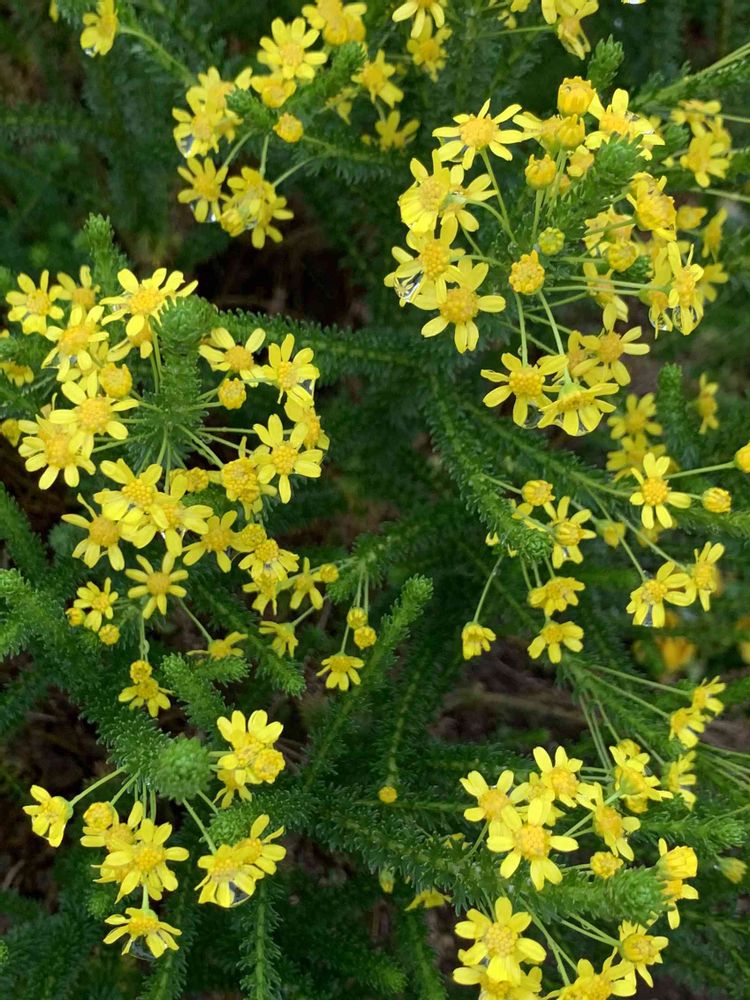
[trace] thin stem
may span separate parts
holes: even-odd
[[[476,623],[478,620],[491,585],[494,578],[506,553],[502,553],[498,558],[493,567],[486,582],[475,611],[472,623]]]
[[[107,774],[90,785],[69,801],[71,807],[75,806],[78,802],[89,795],[98,788],[124,772],[123,769],[119,768],[114,771]]]
[[[216,853],[216,848],[212,839],[208,831],[200,819],[195,811],[187,800],[183,800],[181,804],[183,805],[195,823],[201,833],[203,839],[206,843],[212,853]]]
[[[188,86],[194,84],[194,77],[186,65],[174,57],[155,39],[140,29],[129,26],[120,25],[118,33],[122,35],[129,35],[139,39],[152,48],[155,52],[161,56],[163,61],[174,68]]]

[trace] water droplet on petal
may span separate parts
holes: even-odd
[[[191,134],[180,139],[177,144],[180,151],[185,158],[189,157],[194,143],[194,138]]]

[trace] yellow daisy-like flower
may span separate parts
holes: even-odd
[[[217,152],[222,138],[233,139],[238,118],[227,110],[225,101],[206,101],[199,88],[194,87],[187,92],[186,99],[189,109],[173,108],[172,114],[177,123],[173,131],[174,140],[181,154],[188,159],[198,156],[206,156],[210,153]]]
[[[89,456],[90,452],[84,445],[73,446],[73,431],[65,427],[53,423],[48,417],[38,416],[34,421],[22,420],[18,421],[18,428],[23,437],[18,448],[19,453],[25,460],[25,466],[28,471],[34,472],[44,469],[39,481],[39,489],[49,489],[61,472],[67,486],[77,487],[80,480],[80,468],[89,474],[94,474],[95,467]]]
[[[494,786],[489,786],[483,776],[477,771],[472,771],[465,777],[460,778],[461,784],[467,793],[477,799],[477,805],[467,808],[462,815],[469,822],[501,821],[502,813],[506,806],[512,804],[512,798],[509,793],[514,781],[513,771],[505,770],[499,776]]]
[[[192,293],[197,286],[196,280],[183,286],[184,277],[181,271],[175,271],[168,275],[167,268],[159,268],[148,278],[139,281],[131,270],[123,269],[118,272],[118,279],[123,290],[122,294],[103,299],[101,304],[115,307],[114,311],[104,318],[103,325],[126,318],[126,337],[125,354],[133,347],[139,347],[141,357],[148,357],[153,349],[153,322],[158,322],[160,315],[169,303],[179,297],[184,297]]]
[[[519,982],[514,984],[508,981],[499,981],[491,979],[484,965],[478,966],[463,966],[454,970],[453,975],[454,980],[461,985],[478,986],[480,990],[477,1000],[537,1000],[542,991],[542,970],[536,967],[531,967],[527,972],[522,974]],[[459,959],[464,961],[464,951],[459,951]]]
[[[711,596],[719,590],[721,581],[717,563],[725,551],[724,546],[720,543],[706,542],[701,551],[694,550],[695,563],[689,569],[690,581],[697,594],[704,611],[709,611]]]
[[[51,847],[58,847],[61,843],[66,825],[73,813],[73,809],[68,800],[60,796],[53,796],[39,785],[32,785],[30,791],[32,797],[37,804],[24,806],[23,811],[32,818],[32,829],[35,834],[47,840]]]
[[[623,860],[610,852],[596,852],[590,857],[589,865],[594,875],[599,878],[606,880],[612,877],[621,869],[624,864]]]
[[[287,24],[280,18],[274,18],[271,25],[271,37],[265,36],[260,39],[261,50],[257,54],[258,61],[269,68],[270,73],[277,73],[283,80],[297,80],[308,82],[314,78],[316,69],[326,63],[327,53],[318,51],[308,51],[319,37],[319,31],[309,28],[304,19],[300,17]]]
[[[711,176],[721,179],[725,178],[731,161],[725,143],[720,140],[710,131],[703,134],[694,136],[691,140],[686,153],[680,157],[680,165],[694,174],[697,183],[704,188],[711,187]]]
[[[640,434],[658,436],[662,433],[662,427],[653,419],[656,415],[656,408],[655,397],[653,393],[646,393],[641,398],[631,393],[625,398],[625,411],[609,418],[607,423],[612,428],[610,434],[613,440],[618,440],[626,435],[632,436]]]
[[[108,577],[104,583],[104,587],[100,589],[96,584],[90,582],[77,589],[77,596],[73,606],[87,612],[83,620],[84,627],[97,631],[101,628],[103,617],[110,621],[113,616],[113,609],[119,595],[111,590],[111,581]]]
[[[539,770],[541,785],[548,790],[553,799],[570,808],[582,802],[589,796],[590,786],[583,784],[578,775],[583,763],[580,759],[568,757],[566,751],[562,746],[558,746],[555,751],[554,761],[543,747],[536,747],[532,753]]]
[[[599,397],[617,393],[620,387],[615,383],[604,382],[588,386],[575,382],[568,382],[557,387],[557,398],[543,406],[539,426],[544,427],[554,424],[561,427],[569,436],[580,436],[596,429],[601,421],[604,414],[615,410],[615,405]]]
[[[462,183],[464,174],[463,169],[459,166],[448,167],[441,162],[438,151],[433,149],[432,158],[432,173],[414,157],[409,166],[415,182],[398,198],[402,222],[414,233],[431,233],[434,229],[440,212],[451,191]]]
[[[202,159],[196,156],[187,160],[187,166],[178,166],[178,174],[187,182],[187,187],[178,193],[178,202],[189,205],[197,222],[216,221],[220,213],[219,203],[222,193],[222,186],[227,174],[227,167],[217,168],[210,158]]]
[[[581,342],[594,356],[604,369],[600,376],[603,381],[611,377],[621,386],[628,385],[631,380],[631,376],[622,360],[622,356],[642,356],[649,352],[648,344],[637,343],[641,336],[641,327],[634,327],[622,334],[610,330],[598,335],[583,337]]]
[[[186,597],[187,590],[179,583],[187,579],[188,573],[185,569],[174,570],[175,557],[167,552],[163,558],[161,568],[156,569],[141,555],[135,557],[143,569],[126,569],[125,574],[137,584],[128,590],[128,599],[148,598],[142,610],[143,617],[148,620],[157,609],[163,616],[167,610],[167,596],[171,595],[180,598]]]
[[[124,520],[127,524],[134,524],[141,520],[145,514],[149,512],[158,499],[157,485],[162,478],[163,470],[161,466],[155,463],[148,466],[144,471],[137,475],[133,472],[123,459],[119,459],[115,462],[106,460],[101,463],[100,469],[102,473],[119,485],[121,489],[105,489],[95,494],[94,499],[101,504],[104,516],[116,521]]]
[[[219,759],[218,766],[221,770],[233,770],[237,784],[259,784],[264,781],[272,783],[285,765],[283,755],[273,748],[283,729],[282,723],[268,721],[267,713],[262,710],[255,711],[246,719],[242,712],[235,710],[230,718],[220,717],[217,721],[217,726],[222,736],[233,749]]]
[[[572,622],[563,622],[547,621],[528,647],[528,653],[532,659],[538,659],[545,650],[550,661],[555,664],[561,662],[563,646],[573,652],[580,652],[583,647],[582,639],[584,633],[581,627]]]
[[[673,526],[673,519],[667,506],[685,509],[691,505],[691,497],[687,494],[675,491],[668,485],[667,474],[671,461],[668,456],[656,457],[653,452],[648,452],[644,458],[642,471],[634,467],[631,471],[641,487],[630,496],[630,503],[643,508],[641,515],[643,525],[648,529],[652,529],[657,521],[665,529]]]
[[[302,12],[312,27],[322,32],[323,39],[328,45],[339,46],[348,41],[363,41],[365,37],[365,27],[361,17],[366,13],[367,5],[361,2],[345,3],[340,0],[316,0],[315,4],[308,4],[302,7]]]
[[[172,861],[185,861],[190,853],[183,847],[165,847],[173,827],[168,823],[158,825],[151,819],[147,818],[142,820],[134,833],[133,842],[108,854],[103,863],[107,868],[120,869],[123,874],[118,893],[118,900],[127,895],[139,886],[145,887],[148,896],[154,899],[161,899],[164,891],[174,891],[178,884],[176,878],[167,864]]]
[[[258,476],[261,483],[268,484],[277,476],[279,497],[282,503],[288,503],[291,498],[290,476],[294,474],[310,478],[319,478],[321,474],[321,464],[323,453],[320,449],[310,449],[302,450],[308,429],[302,424],[294,426],[288,437],[277,414],[271,414],[267,426],[255,424],[253,429],[263,443],[255,450],[255,456],[258,466]]]
[[[155,958],[159,958],[167,949],[174,950],[179,949],[174,937],[181,935],[181,930],[163,921],[149,908],[128,907],[125,911],[126,915],[115,914],[106,918],[105,922],[115,927],[104,937],[104,944],[110,944],[126,935],[128,939],[123,949],[123,954],[129,953],[134,943],[142,938],[147,948]]]
[[[87,265],[82,265],[79,270],[79,278],[78,282],[71,276],[63,272],[58,272],[57,277],[60,286],[58,294],[59,299],[71,302],[71,308],[80,307],[85,314],[96,305],[97,297],[101,287],[93,282],[91,268]]]
[[[288,575],[297,571],[299,562],[299,556],[289,550],[282,549],[274,539],[266,539],[256,546],[240,563],[240,569],[249,569],[254,581],[266,576],[272,577],[279,584],[287,579]]]
[[[671,273],[671,279],[667,302],[672,311],[672,316],[675,327],[684,335],[689,335],[699,323],[703,315],[703,300],[698,288],[704,270],[700,265],[692,263],[692,247],[686,264],[682,263],[680,250],[676,242],[667,243],[666,252],[667,259]]]
[[[279,656],[293,656],[295,650],[299,643],[294,627],[291,623],[287,623],[270,621],[261,621],[259,628],[259,632],[263,635],[272,636],[271,647]]]
[[[222,639],[214,639],[209,643],[206,651],[210,660],[219,660],[229,657],[243,657],[243,650],[238,644],[249,638],[247,634],[236,631],[231,631],[227,636]]]
[[[399,111],[393,110],[383,119],[376,122],[374,126],[378,141],[379,148],[384,151],[394,150],[403,150],[413,139],[420,126],[420,122],[416,119],[409,120],[401,126],[401,116]],[[363,137],[367,142],[370,137]]]
[[[692,789],[697,783],[697,778],[694,772],[696,755],[695,751],[689,751],[668,764],[664,773],[663,780],[666,787],[676,796],[680,796],[689,810],[692,810],[698,798]]]
[[[167,493],[156,492],[154,501],[146,510],[145,519],[134,533],[134,537],[127,538],[140,546],[144,539],[152,537],[156,530],[162,535],[167,551],[176,557],[182,554],[184,534],[189,531],[201,535],[208,531],[208,519],[212,516],[213,508],[205,504],[183,504],[183,498],[188,491],[188,477],[183,470],[177,470],[175,475],[171,477]]]
[[[545,269],[541,264],[536,250],[532,250],[530,253],[524,254],[512,264],[508,280],[512,289],[520,294],[529,295],[534,294],[542,288],[545,278]]]
[[[595,532],[583,527],[583,524],[591,518],[591,512],[586,509],[581,510],[569,517],[571,498],[566,496],[561,499],[556,509],[551,503],[549,512],[550,520],[549,528],[551,532],[554,544],[552,554],[552,561],[554,569],[559,569],[565,561],[569,560],[579,564],[584,560],[579,547],[582,541],[596,537]]]
[[[530,877],[537,891],[541,891],[547,881],[556,884],[562,881],[562,872],[549,856],[551,851],[569,852],[577,849],[578,843],[573,837],[554,835],[545,825],[550,816],[552,805],[548,799],[539,797],[530,802],[525,819],[514,806],[508,806],[503,810],[501,820],[490,824],[487,847],[491,852],[507,854],[499,869],[502,878],[509,878],[517,869],[523,860],[529,863]]]
[[[166,709],[170,707],[170,701],[167,695],[171,693],[168,689],[163,689],[153,677],[149,676],[136,680],[134,684],[123,689],[118,696],[118,701],[128,704],[129,709],[134,710],[141,707],[145,707],[152,718],[156,717],[160,709]]]
[[[259,376],[279,389],[279,402],[285,394],[288,398],[306,406],[312,405],[312,393],[314,382],[319,378],[319,371],[312,363],[314,352],[309,348],[303,348],[294,354],[295,337],[289,332],[280,344],[269,344],[267,364],[260,368]]]
[[[391,18],[395,22],[399,22],[414,18],[411,30],[411,37],[417,37],[421,34],[428,19],[432,20],[436,28],[441,28],[445,22],[444,0],[407,0],[396,8]]]
[[[683,607],[692,603],[696,594],[690,592],[691,583],[688,574],[677,570],[673,562],[668,561],[657,572],[656,576],[646,580],[637,588],[631,592],[630,601],[626,609],[628,613],[633,613],[633,624],[659,628],[665,625],[665,611],[664,602]]]
[[[232,558],[229,554],[234,546],[234,534],[232,527],[238,516],[236,511],[229,511],[220,517],[214,515],[209,517],[206,523],[205,530],[201,531],[199,539],[184,548],[183,560],[185,565],[192,566],[208,553],[213,553],[220,569],[225,573],[230,571],[232,563]]]
[[[53,424],[64,427],[72,432],[71,447],[75,449],[82,448],[89,451],[93,448],[97,436],[108,436],[119,442],[128,437],[128,428],[118,419],[118,415],[139,405],[135,399],[130,398],[115,400],[99,393],[94,379],[89,379],[84,385],[69,381],[62,384],[62,392],[74,405],[74,409],[55,409],[50,412],[49,419]]]
[[[213,328],[199,348],[200,355],[207,360],[213,371],[225,372],[238,377],[247,382],[255,385],[255,377],[258,373],[258,366],[255,359],[255,354],[263,344],[266,332],[260,328],[254,329],[243,344],[237,343],[230,333],[223,327]]]
[[[528,601],[531,607],[543,609],[545,616],[549,617],[553,614],[563,612],[570,606],[577,606],[579,602],[577,594],[585,589],[585,584],[572,577],[563,577],[553,576],[548,582],[529,591]]]
[[[636,979],[630,963],[622,962],[613,966],[613,956],[604,961],[601,972],[597,972],[591,962],[585,959],[579,960],[576,967],[577,977],[571,984],[564,987],[554,994],[558,1000],[580,1000],[580,998],[603,998],[632,996],[636,991]]]
[[[461,637],[463,657],[467,660],[479,656],[484,652],[488,652],[491,647],[491,643],[495,641],[496,635],[493,630],[476,622],[469,622],[463,628]]]
[[[511,900],[501,897],[494,902],[493,919],[475,909],[468,909],[467,919],[458,923],[454,930],[458,936],[474,941],[473,945],[461,955],[462,962],[469,967],[485,962],[489,979],[519,984],[522,976],[521,963],[541,964],[546,956],[545,949],[537,942],[522,935],[529,926],[532,919],[528,913],[521,911],[514,914]]]
[[[587,112],[597,119],[599,128],[587,136],[585,145],[595,150],[615,136],[620,136],[639,141],[642,155],[647,159],[651,159],[651,149],[656,145],[663,145],[664,141],[648,119],[633,113],[629,108],[629,95],[626,90],[619,88],[614,91],[610,104],[605,108],[597,95],[594,95]]]
[[[634,857],[634,853],[627,839],[629,835],[639,829],[641,825],[640,821],[635,817],[625,817],[612,805],[605,801],[601,785],[596,784],[591,787],[591,795],[582,800],[582,804],[592,811],[593,826],[595,834],[601,838],[612,853],[617,856],[632,861]]]
[[[494,383],[499,383],[499,387],[488,392],[483,399],[484,404],[489,407],[497,406],[511,396],[514,396],[513,421],[522,427],[527,421],[530,405],[541,407],[548,403],[549,399],[546,394],[550,388],[546,381],[549,376],[557,375],[565,368],[566,360],[565,356],[550,355],[544,356],[533,364],[526,363],[511,353],[506,353],[500,358],[508,373],[484,369],[480,372],[483,377]]]
[[[517,104],[511,105],[494,117],[489,113],[490,103],[489,98],[476,115],[468,114],[454,115],[455,126],[442,127],[433,131],[433,136],[446,141],[441,144],[438,154],[440,161],[459,161],[464,169],[470,169],[477,154],[486,150],[506,160],[512,160],[512,154],[506,146],[522,141],[526,136],[524,132],[513,129],[502,130],[499,126],[513,117],[522,107]]]
[[[279,108],[296,92],[296,84],[294,80],[287,79],[278,72],[263,76],[254,76],[251,82],[251,86],[259,95],[263,103],[268,107],[275,109]]]
[[[410,37],[406,44],[407,51],[411,56],[414,65],[428,75],[433,82],[437,82],[438,75],[445,65],[447,60],[447,51],[444,44],[452,35],[452,30],[444,26],[433,33],[433,23],[428,19],[419,35]]]
[[[322,669],[316,672],[316,676],[326,676],[325,688],[337,688],[343,691],[347,691],[351,685],[358,686],[361,682],[359,670],[364,666],[364,662],[361,658],[342,653],[337,653],[322,660]]]
[[[95,12],[90,12],[83,15],[84,29],[80,37],[80,44],[86,55],[92,56],[105,55],[112,49],[119,25],[114,0],[98,0]]]
[[[38,287],[26,273],[19,274],[17,281],[19,290],[10,290],[6,296],[6,301],[10,307],[8,318],[11,322],[20,322],[24,334],[36,333],[45,334],[48,321],[57,321],[63,317],[63,309],[54,303],[60,296],[61,289],[57,285],[49,286],[49,272],[45,270],[41,274]]]
[[[90,516],[90,520],[77,513],[63,515],[62,520],[87,532],[86,537],[79,541],[73,551],[73,557],[81,559],[90,568],[96,565],[102,555],[106,555],[113,570],[120,571],[124,569],[124,557],[118,543],[125,537],[124,525],[95,512],[82,495],[78,494],[77,500],[86,510]]]
[[[393,247],[392,252],[399,266],[384,279],[385,286],[395,288],[402,306],[411,301],[422,290],[433,289],[436,295],[446,296],[447,290],[447,281],[456,282],[459,278],[459,272],[455,265],[464,253],[463,249],[451,246],[458,232],[458,222],[454,216],[445,219],[438,233],[408,231],[406,238],[407,246],[414,251],[414,255],[399,247]]]
[[[253,795],[246,786],[245,781],[239,781],[236,772],[231,769],[219,769],[216,773],[217,778],[222,782],[222,787],[217,793],[213,800],[219,802],[219,806],[223,809],[229,808],[233,801],[236,793],[242,801],[251,801]]]
[[[94,306],[88,310],[81,306],[73,305],[66,327],[50,326],[46,329],[45,337],[54,342],[54,346],[41,363],[41,368],[56,364],[58,381],[65,381],[76,369],[86,374],[96,367],[96,351],[108,338],[107,333],[100,325],[104,310],[103,306]]]
[[[284,834],[284,828],[280,827],[267,834],[263,835],[270,822],[269,815],[263,814],[256,818],[252,825],[248,836],[238,843],[248,852],[248,862],[252,867],[257,880],[267,875],[273,875],[277,869],[277,862],[281,861],[286,855],[286,849],[282,846],[272,842]]]
[[[198,903],[212,903],[225,909],[239,904],[253,895],[257,882],[253,870],[248,861],[251,852],[241,842],[234,845],[221,844],[213,853],[200,857],[197,862],[198,867],[204,869],[206,874],[196,887],[199,892]]]
[[[687,748],[695,747],[699,741],[699,737],[705,731],[706,719],[700,711],[691,706],[678,709],[670,715],[670,738],[676,739]]]
[[[352,81],[368,91],[371,100],[374,104],[380,98],[388,107],[392,108],[403,99],[403,91],[392,82],[391,77],[396,73],[396,67],[386,61],[385,52],[380,48],[376,54],[375,58],[366,60],[359,72],[353,75]]]

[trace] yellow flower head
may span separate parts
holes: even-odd
[[[178,946],[175,940],[182,932],[173,926],[160,920],[154,912],[147,907],[141,908],[127,907],[124,915],[116,914],[106,918],[105,922],[115,927],[104,937],[104,943],[109,944],[127,935],[127,940],[123,949],[123,954],[129,953],[134,943],[140,939],[144,940],[145,945],[155,958],[159,958],[167,949],[177,950]]]
[[[23,811],[32,818],[32,829],[35,834],[47,840],[51,847],[58,847],[61,843],[66,825],[73,813],[72,807],[68,801],[60,796],[53,796],[39,785],[32,785],[30,791],[32,797],[37,804],[24,806]]]

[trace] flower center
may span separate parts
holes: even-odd
[[[51,305],[48,294],[40,290],[36,290],[27,295],[26,302],[26,306],[29,313],[34,313],[40,315],[45,315],[49,310]]]
[[[542,374],[533,368],[527,367],[520,370],[511,372],[508,379],[508,383],[511,390],[517,397],[524,397],[535,398],[541,395],[544,385],[544,379]]]
[[[95,397],[86,400],[78,407],[78,411],[80,424],[83,429],[93,433],[104,433],[111,418],[111,405],[105,397]]]
[[[714,568],[711,564],[705,563],[699,563],[695,565],[692,576],[694,583],[699,590],[712,590],[716,589],[716,576]]]
[[[469,322],[476,316],[479,310],[478,305],[478,298],[475,292],[470,289],[461,287],[448,289],[445,302],[441,304],[440,309],[441,315],[449,322],[457,325]]]
[[[508,927],[494,922],[487,930],[484,936],[484,942],[491,957],[492,956],[508,957],[513,954],[516,945],[517,935]]]
[[[161,571],[156,571],[148,575],[146,582],[146,586],[150,594],[154,596],[166,595],[169,591],[171,584],[171,580],[170,575]]]
[[[220,524],[209,529],[202,537],[202,542],[208,552],[220,552],[225,550],[230,547],[232,540],[232,530],[228,527],[222,527]]]
[[[623,346],[620,336],[613,332],[611,332],[600,339],[598,351],[600,359],[606,363],[611,363],[619,359],[623,352]]]
[[[446,189],[442,182],[437,178],[433,177],[428,177],[419,185],[419,200],[420,204],[425,211],[432,212],[436,212],[439,208],[446,194]]]
[[[623,833],[623,824],[621,816],[612,806],[602,805],[596,809],[594,816],[594,821],[596,829],[602,836],[617,839],[621,837]]]
[[[554,767],[548,774],[550,782],[555,792],[558,796],[562,795],[571,796],[575,796],[578,786],[578,781],[574,774],[563,767]]]
[[[297,451],[289,443],[283,443],[272,450],[271,455],[271,460],[279,475],[288,475],[292,473],[294,469],[295,461],[297,457]]]
[[[221,471],[222,482],[230,499],[238,499],[245,502],[253,502],[259,497],[260,490],[254,465],[250,459],[241,458],[226,464]]]
[[[236,345],[225,351],[224,358],[230,370],[237,372],[251,368],[254,362],[252,353],[244,347],[240,345]]]
[[[134,865],[141,873],[149,873],[165,861],[165,850],[161,847],[155,847],[149,844],[137,847],[134,853]]]
[[[666,482],[660,477],[654,477],[645,479],[641,489],[645,503],[652,506],[663,504],[667,499],[669,495],[669,488]]]
[[[621,949],[621,953],[625,959],[636,964],[647,962],[654,957],[655,951],[648,936],[640,934],[631,934],[622,942]]]
[[[547,856],[549,835],[542,826],[525,824],[513,834],[515,847],[526,860],[538,860]]]
[[[154,502],[156,494],[155,488],[151,485],[145,482],[139,477],[135,477],[132,481],[123,486],[122,491],[123,496],[132,504],[138,507],[145,508],[149,506]]]
[[[277,559],[279,554],[279,547],[277,542],[272,539],[267,539],[256,548],[256,556],[263,564],[268,565]]]
[[[439,240],[433,240],[424,246],[420,254],[420,260],[422,264],[424,274],[428,279],[433,280],[441,275],[445,269],[448,263],[448,253],[444,244]]]
[[[164,300],[164,294],[156,289],[142,287],[130,296],[128,304],[129,310],[133,315],[151,315],[160,307]]]
[[[303,62],[304,58],[304,48],[296,42],[289,42],[280,47],[280,54],[283,63],[291,67],[295,68]]]
[[[576,523],[569,520],[565,520],[556,525],[554,536],[557,543],[564,547],[568,547],[578,544],[582,539],[583,531]]]
[[[476,116],[470,116],[468,120],[461,126],[459,132],[464,145],[477,149],[481,149],[485,147],[491,142],[495,129],[495,125],[491,118],[486,117],[480,118]]]
[[[486,816],[490,820],[500,820],[502,811],[509,802],[508,797],[497,788],[491,788],[480,796],[478,801]]]

